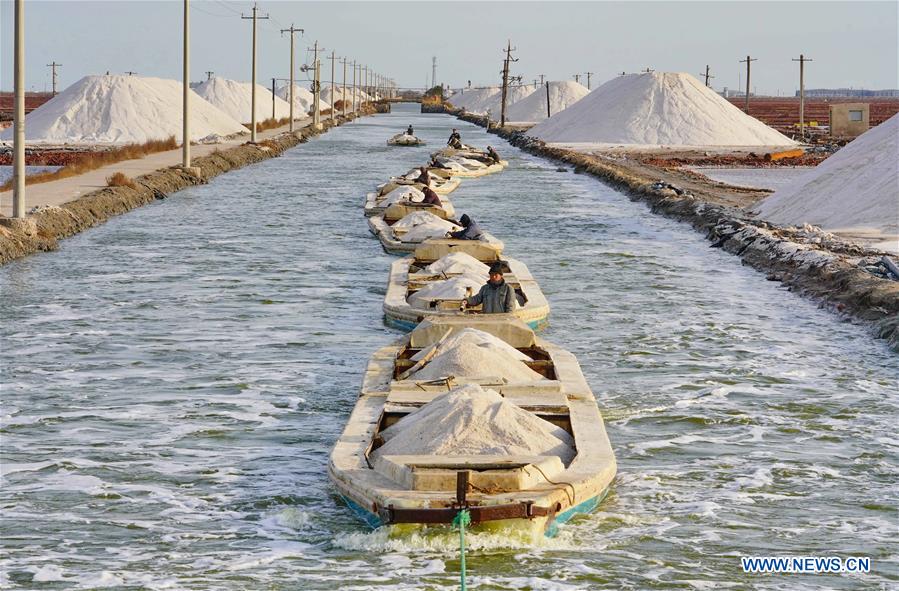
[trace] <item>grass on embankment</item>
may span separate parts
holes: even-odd
[[[153,140],[140,144],[129,144],[106,151],[98,152],[86,152],[75,161],[55,171],[26,176],[26,185],[48,182],[80,175],[107,165],[123,161],[145,157],[151,154],[176,149],[179,145],[173,135],[163,140]],[[10,178],[0,188],[0,192],[12,189],[14,179]]]

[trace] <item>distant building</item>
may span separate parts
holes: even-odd
[[[875,90],[844,88],[839,88],[835,89],[805,89],[805,97],[850,98],[865,98],[876,97],[899,98],[899,89],[889,89]],[[795,96],[799,97],[799,92],[797,89]]]

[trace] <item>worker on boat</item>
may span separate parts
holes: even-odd
[[[433,168],[446,169],[450,168],[439,162],[437,157],[436,155],[431,157],[431,161],[429,163],[428,167]]]
[[[423,203],[436,206],[442,206],[442,203],[438,195],[428,186],[425,186],[421,189],[425,196],[423,201]]]
[[[446,236],[450,238],[465,240],[476,240],[480,239],[483,233],[477,223],[466,214],[463,214],[459,221],[463,229],[455,232],[448,232]]]
[[[414,136],[414,132],[413,127],[410,123],[406,131],[406,135],[413,136]]]
[[[420,170],[420,174],[415,180],[414,182],[422,184],[429,187],[431,181],[430,176],[428,170],[426,166],[422,166],[419,170]]]
[[[462,147],[461,136],[457,130],[454,127],[447,143],[448,146],[455,149],[461,149]]]
[[[487,146],[487,154],[492,161],[496,164],[500,163],[501,159],[495,149],[491,146]]]
[[[494,262],[489,269],[489,279],[481,288],[478,293],[463,300],[461,307],[482,305],[482,310],[484,314],[509,313],[515,311],[516,299],[514,289],[504,281],[503,272],[503,262]]]

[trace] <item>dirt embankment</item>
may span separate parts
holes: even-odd
[[[126,186],[108,187],[90,193],[60,206],[47,206],[39,208],[23,220],[0,217],[0,265],[38,251],[51,251],[58,248],[58,241],[104,222],[108,219],[167,196],[171,193],[190,186],[201,184],[222,173],[281,155],[285,151],[353,118],[339,118],[333,123],[328,119],[323,119],[323,128],[320,132],[310,126],[292,133],[287,132],[253,145],[248,143],[193,160],[192,165],[200,170],[200,175],[196,176],[178,167],[163,169],[134,179],[135,188]]]
[[[571,150],[550,147],[519,132],[495,128],[490,130],[525,151],[572,165],[576,172],[590,174],[625,193],[632,199],[648,203],[653,212],[684,221],[705,234],[712,244],[740,257],[744,263],[766,274],[768,280],[779,281],[794,291],[815,299],[832,310],[872,323],[876,337],[887,339],[892,350],[899,351],[899,282],[877,277],[858,266],[858,259],[883,254],[842,240],[832,235],[806,229],[779,227],[751,217],[741,207],[761,197],[757,191],[718,186],[694,177],[686,190],[679,172],[653,166],[635,159],[582,154]],[[485,127],[485,118],[457,114],[462,119]]]

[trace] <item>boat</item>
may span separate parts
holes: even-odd
[[[426,318],[414,331],[373,353],[365,373],[359,397],[344,430],[331,453],[328,469],[330,478],[346,504],[371,527],[390,526],[395,534],[407,529],[448,528],[461,509],[468,509],[473,529],[519,536],[532,543],[544,535],[553,536],[559,524],[596,508],[606,494],[616,472],[615,457],[595,399],[573,354],[540,338],[520,320],[483,317]],[[494,391],[491,395],[530,421],[539,419],[572,443],[569,456],[561,452],[524,455],[461,454],[389,455],[388,429],[417,411],[460,391],[475,387]],[[535,373],[537,379],[515,382],[487,375],[454,375],[439,379],[415,380],[416,373],[425,370],[441,344],[467,330],[471,336],[486,334],[525,357],[526,371]],[[435,429],[419,420],[417,429]]]
[[[412,146],[425,145],[424,141],[417,137],[404,132],[394,136],[387,140],[387,144],[393,146]]]
[[[441,239],[456,243],[475,242],[481,242],[496,250],[501,251],[504,244],[498,239],[488,232],[484,232],[478,240],[472,241],[448,238],[444,238],[447,232],[462,230],[458,221],[453,218],[442,218],[433,211],[419,211],[408,215],[396,221],[392,221],[385,218],[386,213],[381,215],[368,218],[370,231],[377,236],[386,252],[393,254],[401,254],[412,253],[423,243],[428,240]]]
[[[488,279],[488,265],[463,252],[450,253],[433,262],[420,262],[415,255],[395,261],[391,266],[387,290],[383,306],[385,322],[388,326],[406,331],[412,330],[426,317],[468,317],[481,314],[481,306],[461,310],[462,298],[477,292]],[[519,319],[535,330],[546,324],[550,309],[546,298],[524,263],[512,258],[504,258],[499,261],[504,265],[504,280],[516,291],[517,309],[508,314],[497,314],[490,317],[506,317]]]
[[[386,183],[378,187],[377,191],[371,192],[365,196],[364,211],[366,216],[372,216],[383,212],[390,204],[401,201],[420,201],[425,198],[421,190],[424,185],[410,181],[396,181],[392,179]],[[441,201],[446,201],[443,197],[453,191],[460,184],[460,180],[452,177],[446,178],[432,175],[431,188],[441,197]]]
[[[487,164],[481,161],[463,156],[436,156],[433,161],[438,165],[434,168],[441,168],[453,176],[461,178],[470,178],[479,177],[501,171],[508,165],[508,161],[502,159],[499,163]]]

